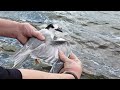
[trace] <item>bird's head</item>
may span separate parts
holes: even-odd
[[[60,32],[64,32],[62,31],[62,27],[61,29],[57,24],[49,24],[46,28],[46,29],[50,30],[48,29],[53,29]]]

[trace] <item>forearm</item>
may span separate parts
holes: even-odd
[[[21,69],[19,69],[22,74],[22,79],[74,79],[74,76],[69,74],[57,74],[44,72],[35,70]]]
[[[0,19],[0,36],[4,36],[8,37],[8,36],[12,38],[16,38],[18,32],[20,27],[20,23],[15,21],[8,20],[4,19]],[[13,32],[14,32],[14,33],[13,34]]]

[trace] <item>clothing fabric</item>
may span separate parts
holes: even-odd
[[[17,69],[7,69],[3,67],[0,66],[0,79],[22,79],[22,76],[21,72]]]

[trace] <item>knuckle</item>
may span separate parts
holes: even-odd
[[[65,58],[62,54],[60,58],[62,59],[60,60],[65,60]]]
[[[64,56],[63,56],[60,58],[66,62],[69,60]]]
[[[40,35],[41,37],[41,34],[37,32],[36,32],[35,36],[38,37]]]
[[[22,23],[22,28],[23,30],[28,28],[30,25],[29,23],[25,22],[26,23]]]
[[[43,36],[43,34],[38,31],[36,31],[38,35]]]
[[[25,22],[24,25],[28,25],[26,26],[31,25],[27,22]]]

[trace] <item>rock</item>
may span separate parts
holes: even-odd
[[[43,23],[48,21],[45,21],[49,19],[41,13],[43,12],[29,11],[0,11],[0,17],[4,18],[13,19],[11,20],[16,20],[20,21],[21,20],[22,21],[36,23]]]
[[[83,30],[85,31],[80,31],[81,35],[80,34],[79,39],[75,39],[75,41],[79,43],[79,48],[74,49],[74,53],[78,54],[77,55],[81,60],[85,69],[88,69],[86,70],[90,72],[82,71],[84,72],[91,75],[99,76],[99,74],[108,78],[119,78],[120,72],[119,67],[120,69],[120,63],[119,58],[120,60],[119,52],[118,47],[119,49],[119,42],[114,39],[110,37],[107,37],[103,35],[101,35],[98,33],[93,32],[89,30]],[[114,55],[113,53],[112,49],[113,50],[114,50]],[[115,50],[116,48],[117,50],[116,52]],[[112,47],[114,48],[111,48]]]
[[[57,22],[59,23],[67,30],[67,29],[73,33],[70,33],[70,34],[73,40],[73,41],[77,42],[75,46],[74,44],[74,48],[73,50],[76,55],[80,58],[83,64],[83,73],[84,73],[82,77],[87,76],[84,78],[96,78],[96,77],[100,79],[101,77],[104,78],[120,78],[120,60],[119,56],[120,40],[118,36],[120,35],[118,30],[113,29],[112,26],[117,26],[118,29],[120,17],[118,17],[113,13],[111,16],[110,13],[104,14],[102,13],[104,12],[72,12],[70,13],[74,14],[74,18],[76,17],[76,18],[80,17],[85,19],[81,19],[81,21],[78,21],[78,19],[74,19],[74,20],[77,20],[73,23],[66,23],[66,27],[64,24],[63,26],[64,21],[62,22]],[[70,15],[66,14],[69,19]],[[82,14],[81,16],[76,16],[78,15],[79,15]],[[87,25],[83,25],[83,23],[85,24]],[[117,32],[117,36],[116,34]],[[120,12],[119,13],[120,15]],[[72,17],[72,14],[71,16]],[[90,23],[87,23],[88,22]]]
[[[94,12],[82,11],[58,11],[51,12],[46,11],[48,12],[42,12],[43,16],[47,17],[48,18],[48,22],[56,23],[63,28],[63,30],[69,34],[71,36],[69,37],[65,37],[71,40],[73,51],[80,59],[83,64],[83,71],[81,79],[120,79],[120,29],[120,13],[119,11],[115,12],[93,11]],[[35,65],[35,63],[30,59],[28,59],[24,64],[22,67],[23,68],[28,68],[40,70],[49,71],[50,67],[50,66]],[[26,19],[26,21],[30,21],[33,25],[35,21],[37,23],[36,26],[36,27],[41,28],[45,27],[45,25],[41,26],[43,24],[39,24],[40,21],[39,20],[41,19],[37,19],[38,17],[35,18],[34,16],[33,19]],[[21,47],[19,43],[15,44],[16,41],[12,41],[9,39],[7,39],[3,41],[3,42],[7,40],[9,41],[7,42],[9,46],[9,42],[14,42],[14,43],[13,45],[18,46],[20,46],[16,48],[20,48]],[[1,17],[6,14],[11,16],[14,15],[9,13],[6,11],[1,11],[0,13],[0,17]],[[3,59],[0,63],[7,63],[5,62],[4,62],[6,55],[0,54],[1,58]],[[12,65],[12,60],[10,63],[10,61],[6,64],[1,65],[7,67],[10,65]],[[30,17],[36,14],[31,13]],[[24,12],[25,17],[27,16]],[[15,15],[17,16],[18,14],[13,14]],[[44,20],[41,20],[42,21],[44,22],[45,18]],[[14,17],[12,18],[16,20]],[[0,42],[0,46],[2,45]],[[5,53],[3,52],[1,51],[1,53]],[[22,16],[18,17],[21,18]],[[2,39],[0,39],[0,40],[4,40]],[[2,50],[1,47],[0,50]],[[43,66],[44,68],[44,69],[42,68]]]

